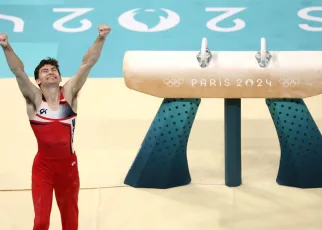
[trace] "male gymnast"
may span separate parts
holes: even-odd
[[[24,66],[13,50],[8,41],[8,36],[5,34],[0,34],[0,42],[10,69],[16,77],[19,88],[26,102],[27,114],[38,144],[38,151],[34,158],[32,169],[32,196],[35,216],[34,221],[33,230],[48,230],[50,223],[50,216],[52,205],[53,192],[54,190],[61,217],[62,230],[77,230],[79,213],[78,208],[78,197],[80,185],[76,153],[74,149],[73,142],[77,112],[77,96],[86,81],[91,70],[98,60],[100,56],[106,38],[112,29],[106,25],[99,25],[99,34],[93,45],[89,49],[83,58],[82,62],[75,76],[70,79],[61,87],[60,84],[62,80],[57,60],[50,58],[41,60],[39,64],[34,71],[35,80],[39,87],[35,86],[29,79],[24,70]]]

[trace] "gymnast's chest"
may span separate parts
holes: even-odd
[[[38,116],[50,119],[65,119],[73,115],[74,115],[72,109],[68,103],[60,103],[57,107],[53,108],[46,102],[43,101],[39,107],[37,111],[37,114]]]

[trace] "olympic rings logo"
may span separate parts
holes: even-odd
[[[300,81],[298,80],[290,80],[286,78],[282,79],[280,79],[279,82],[282,86],[286,88],[289,87],[294,87],[300,83]]]
[[[168,78],[167,78],[163,80],[164,84],[165,84],[169,87],[176,87],[176,88],[181,86],[184,82],[184,79]]]

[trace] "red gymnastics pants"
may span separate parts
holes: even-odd
[[[32,170],[32,194],[35,216],[33,230],[48,230],[50,223],[50,216],[52,207],[53,195],[53,191],[55,192],[55,196],[60,213],[61,216],[62,230],[78,230],[78,196],[80,187],[78,169],[78,164],[76,154],[69,154],[68,158],[60,159],[50,159],[44,158],[42,154],[37,153],[34,160]]]

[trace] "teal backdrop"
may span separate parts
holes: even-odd
[[[255,51],[259,50],[260,38],[264,36],[267,40],[267,46],[269,50],[322,50],[322,0],[308,0],[304,1],[294,0],[218,0],[214,1],[206,0],[164,0],[160,1],[150,0],[113,1],[93,0],[89,1],[81,0],[0,0],[0,33],[7,33],[12,46],[25,65],[26,72],[31,76],[35,67],[41,59],[49,56],[59,59],[63,76],[71,76],[76,73],[84,54],[96,38],[98,25],[104,23],[112,26],[112,32],[109,37],[100,60],[92,71],[90,77],[122,77],[122,63],[124,52],[128,50],[199,50],[202,37],[208,37],[210,50],[248,50]],[[2,51],[0,57],[0,78],[6,78],[13,77],[5,61]]]

